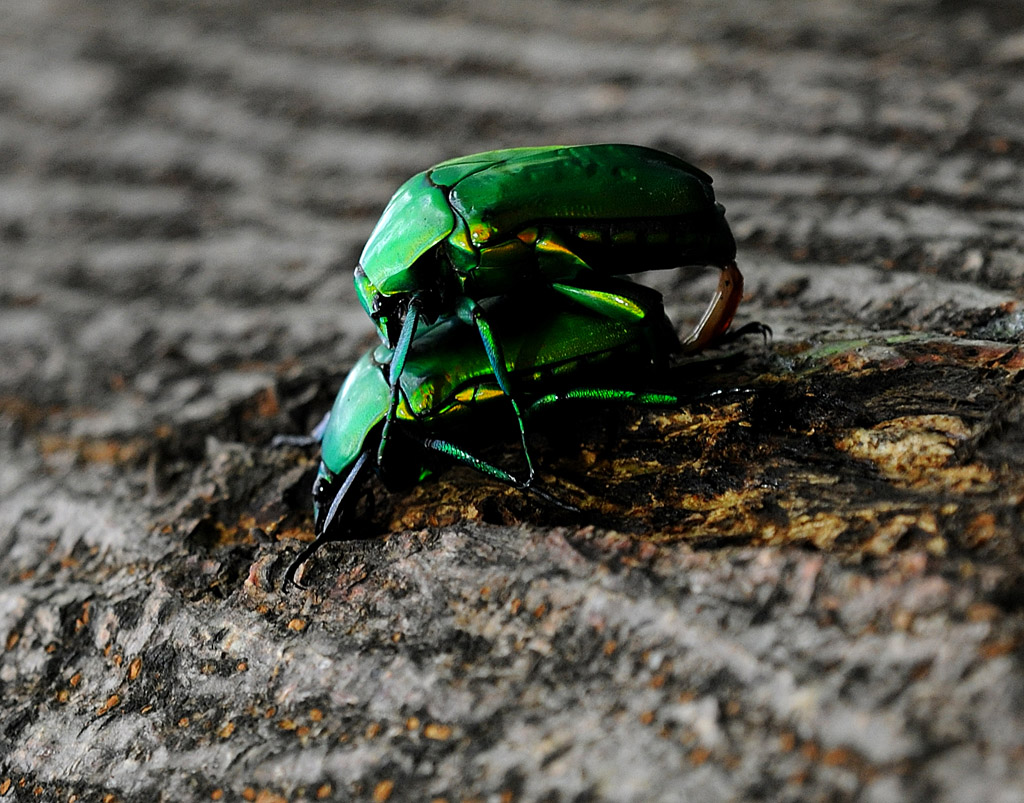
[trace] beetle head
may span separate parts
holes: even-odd
[[[374,324],[382,341],[390,348],[394,348],[397,342],[411,303],[415,299],[423,322],[429,324],[435,321],[443,308],[446,294],[442,278],[444,273],[439,273],[434,281],[425,283],[423,287],[413,292],[384,293],[374,286],[361,265],[355,269],[354,282],[357,296],[361,305]]]
[[[363,309],[373,322],[383,342],[391,348],[400,331],[404,310],[398,309],[395,302],[399,300],[399,296],[386,296],[373,284],[361,264],[356,267],[354,275],[354,285],[357,297]],[[406,311],[408,306],[408,300],[404,306]]]
[[[436,247],[450,235],[455,227],[455,217],[449,205],[445,188],[433,184],[425,172],[413,176],[396,191],[366,242],[355,275],[355,289],[363,308],[374,320],[383,340],[390,345],[394,344],[412,297],[429,293],[434,282],[438,280]]]

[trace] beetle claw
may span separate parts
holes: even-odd
[[[719,345],[733,342],[743,337],[754,335],[760,335],[763,339],[765,347],[767,346],[773,337],[773,332],[770,326],[757,321],[747,323],[735,330],[731,330],[720,337],[717,343]]]
[[[531,479],[519,485],[519,489],[531,494],[548,503],[554,506],[571,513],[578,514],[582,512],[580,509],[570,503],[565,502],[532,485],[533,479],[531,476]]]
[[[322,532],[316,539],[305,547],[291,562],[285,572],[284,577],[284,586],[293,585],[306,591],[309,587],[296,578],[296,574],[319,549],[327,543],[336,539],[332,537],[326,537]]]

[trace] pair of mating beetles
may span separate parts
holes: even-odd
[[[367,352],[350,372],[326,420],[313,435],[322,442],[322,460],[313,491],[316,539],[290,564],[287,579],[325,542],[342,538],[371,469],[390,485],[421,479],[426,455],[440,453],[500,481],[559,503],[533,485],[535,471],[526,438],[526,422],[534,411],[574,398],[619,401],[642,405],[676,404],[679,397],[587,384],[594,371],[635,381],[640,367],[662,366],[671,352],[695,352],[724,338],[742,295],[742,277],[735,264],[735,242],[707,174],[671,154],[633,145],[606,144],[571,147],[536,147],[493,151],[445,161],[407,180],[395,193],[367,242],[355,273],[355,288],[361,304],[378,329],[383,345]],[[665,315],[660,294],[620,275],[689,265],[714,265],[721,270],[717,291],[695,330],[681,343]],[[518,476],[475,456],[447,437],[451,426],[499,401],[512,409],[525,459],[525,476]]]

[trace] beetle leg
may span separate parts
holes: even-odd
[[[494,334],[481,306],[468,297],[462,297],[458,303],[457,314],[461,320],[476,327],[480,335],[490,365],[500,388],[510,401],[516,419],[528,472],[528,482],[532,481],[535,471],[526,438],[524,421],[518,404],[511,390],[511,384],[503,349]]]
[[[330,421],[331,413],[329,409],[314,428],[310,434],[310,438],[316,442],[321,443]]]
[[[534,400],[526,411],[528,418],[539,410],[565,402],[578,401],[597,401],[603,403],[616,403],[641,407],[678,407],[684,405],[708,401],[731,395],[750,395],[754,393],[753,389],[741,387],[722,388],[706,393],[691,395],[685,395],[647,391],[633,391],[615,388],[582,387],[562,392],[551,393]]]
[[[285,446],[308,447],[320,444],[329,422],[330,416],[329,410],[309,435],[289,435],[283,434],[275,435],[271,442],[271,447],[276,448]]]
[[[722,267],[716,291],[702,317],[691,333],[682,342],[684,353],[695,353],[718,341],[727,331],[742,297],[743,289],[743,278],[735,262],[731,262]]]
[[[273,437],[270,444],[271,448],[292,447],[306,448],[318,445],[321,440],[312,435],[277,434]]]
[[[371,448],[366,448],[360,455],[353,465],[338,491],[335,495],[325,517],[321,528],[314,541],[307,545],[290,564],[285,572],[284,579],[285,585],[290,583],[303,588],[301,584],[294,579],[299,568],[306,562],[325,544],[335,540],[340,540],[333,526],[342,502],[365,471],[371,452]]]
[[[579,512],[578,508],[555,498],[549,494],[532,485],[534,477],[532,470],[530,477],[524,481],[500,468],[477,457],[448,441],[437,439],[424,439],[423,444],[426,448],[436,451],[485,475],[519,490],[530,493],[553,505],[572,512]]]
[[[643,406],[676,406],[685,401],[680,395],[652,392],[643,392],[612,388],[594,388],[576,388],[562,392],[551,393],[536,399],[527,410],[527,418],[542,408],[570,401],[598,401],[603,403],[614,402],[630,405]]]
[[[396,416],[400,390],[399,383],[420,316],[419,300],[414,295],[409,304],[405,319],[392,355],[389,370],[388,382],[390,389],[390,401],[388,411],[384,421],[377,453],[377,462],[378,466],[382,465],[385,448],[390,428]]]

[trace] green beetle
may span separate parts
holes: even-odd
[[[287,570],[286,580],[293,583],[296,570],[324,543],[344,537],[369,472],[375,469],[386,487],[404,487],[423,479],[432,454],[465,464],[494,479],[535,494],[557,505],[565,506],[532,485],[532,476],[523,478],[474,456],[453,442],[450,435],[481,422],[493,425],[490,408],[505,395],[498,385],[486,356],[458,320],[447,318],[421,333],[410,346],[406,367],[398,382],[400,400],[391,434],[383,432],[391,397],[390,372],[391,350],[381,345],[366,352],[349,373],[322,428],[322,458],[313,493],[316,540],[300,553]],[[550,290],[531,297],[532,319],[522,316],[523,299],[514,294],[487,303],[487,314],[504,342],[508,372],[530,401],[525,414],[568,400],[591,399],[651,405],[678,404],[678,396],[637,392],[628,388],[664,366],[670,353],[678,349],[678,338],[663,312],[660,293],[625,281],[620,301],[644,309],[645,316],[620,322],[574,303]],[[595,388],[586,384],[598,373],[622,378],[619,388]],[[376,456],[403,452],[385,466]]]
[[[742,277],[734,263],[736,246],[721,205],[715,202],[711,176],[675,156],[645,147],[621,144],[533,147],[491,151],[445,161],[409,179],[395,193],[365,245],[354,277],[357,296],[393,355],[389,370],[391,405],[384,422],[385,433],[394,419],[405,361],[418,324],[455,316],[477,328],[493,374],[515,410],[528,465],[532,471],[521,414],[505,366],[502,341],[496,337],[479,300],[546,285],[585,307],[618,321],[628,321],[645,312],[620,303],[620,274],[690,265],[713,265],[722,269],[719,287],[700,323],[683,342],[683,348],[694,352],[721,339],[728,329],[742,294]]]

